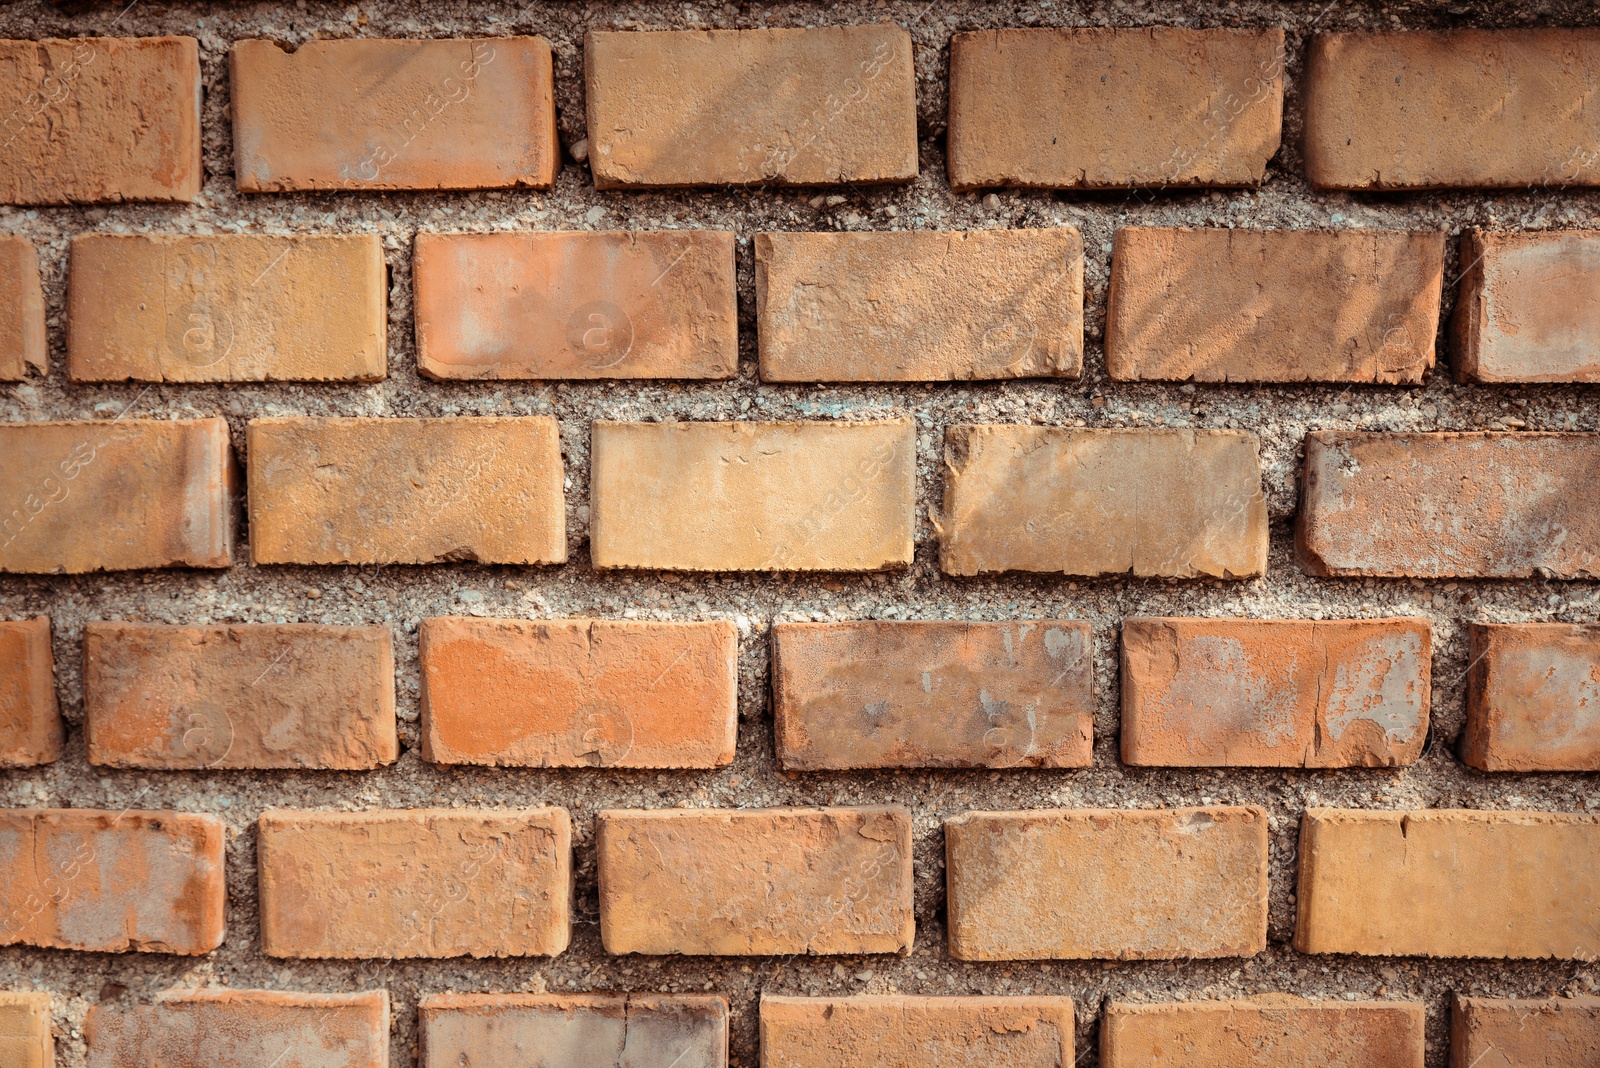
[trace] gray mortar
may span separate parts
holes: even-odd
[[[1460,806],[1575,811],[1600,809],[1593,774],[1484,775],[1452,756],[1464,716],[1465,622],[1600,619],[1595,582],[1314,580],[1296,565],[1290,547],[1301,439],[1311,428],[1600,430],[1592,388],[1458,386],[1437,369],[1422,388],[1112,385],[1100,349],[1112,232],[1120,225],[1553,229],[1597,226],[1600,192],[1555,190],[1358,195],[1309,191],[1298,150],[1305,35],[1313,29],[1600,25],[1592,3],[1181,2],[1057,3],[852,2],[835,6],[532,2],[179,5],[143,0],[64,10],[29,0],[0,9],[0,37],[196,34],[204,73],[204,195],[196,205],[0,210],[0,230],[32,237],[44,261],[52,350],[49,378],[0,387],[0,420],[112,418],[225,415],[242,458],[245,420],[255,415],[555,415],[561,422],[572,560],[563,567],[250,567],[69,577],[0,577],[0,619],[50,615],[69,745],[53,767],[0,773],[0,805],[170,808],[219,814],[230,823],[228,942],[205,958],[0,949],[0,987],[54,992],[59,1065],[83,1065],[82,1020],[91,1003],[140,1000],[184,984],[335,992],[385,985],[395,1000],[394,1064],[414,1062],[418,997],[443,991],[717,991],[733,1003],[733,1062],[754,1064],[758,994],[1068,994],[1077,1001],[1079,1063],[1096,1065],[1099,1010],[1106,999],[1206,998],[1276,991],[1337,998],[1419,998],[1428,1004],[1429,1066],[1446,1064],[1448,992],[1521,997],[1594,991],[1600,966],[1569,962],[1442,961],[1301,956],[1290,949],[1298,815],[1309,804],[1398,809]],[[905,188],[599,194],[570,158],[551,193],[239,195],[232,188],[226,48],[234,39],[541,34],[554,44],[561,141],[569,147],[584,136],[581,42],[584,28],[753,27],[878,22],[909,24],[916,44],[921,177]],[[1285,26],[1289,32],[1285,142],[1261,191],[955,195],[945,181],[943,143],[949,35],[959,30],[1006,25]],[[868,387],[760,386],[755,375],[751,235],[764,230],[946,229],[1074,225],[1085,235],[1088,345],[1082,380]],[[915,412],[919,429],[919,524],[916,563],[906,572],[877,576],[596,574],[586,558],[590,419],[856,418]],[[963,421],[1123,426],[1242,427],[1260,435],[1273,528],[1269,573],[1259,582],[1086,580],[1023,576],[954,581],[939,573],[928,513],[938,506],[942,428]],[[1272,813],[1270,948],[1248,961],[960,963],[945,953],[941,821],[969,809],[1188,805],[1260,803]],[[726,228],[740,234],[741,373],[733,383],[432,383],[415,374],[409,245],[416,230]],[[1011,619],[1055,616],[1092,621],[1098,701],[1094,766],[1088,770],[784,775],[774,764],[766,683],[768,626],[775,619],[936,618]],[[70,386],[63,380],[63,310],[66,239],[92,231],[379,232],[392,274],[389,379],[373,385]],[[740,734],[736,763],[712,772],[433,768],[417,757],[417,622],[444,612],[513,617],[736,618],[741,630]],[[290,963],[259,953],[253,819],[268,807],[516,806],[562,804],[574,813],[578,924],[571,949],[556,959]],[[917,947],[908,958],[610,958],[598,942],[593,844],[594,813],[608,807],[889,803],[906,803],[915,814]],[[1427,616],[1435,626],[1433,741],[1413,768],[1345,771],[1159,770],[1123,767],[1117,759],[1117,622],[1136,613],[1332,618],[1399,614]],[[389,623],[395,630],[403,757],[378,773],[146,773],[90,769],[83,748],[79,641],[85,621]]]

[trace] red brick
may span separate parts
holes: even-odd
[[[524,1064],[536,1050],[540,1063],[572,1068],[631,1068],[638,1065],[665,1068],[727,1068],[729,1004],[721,997],[684,995],[445,995],[424,998],[419,1005],[421,1055],[418,1068],[452,1068]]]
[[[52,763],[60,757],[63,741],[63,728],[56,694],[50,620],[42,616],[30,620],[0,621],[0,768],[16,768]]]
[[[836,998],[763,996],[760,1002],[760,1068],[955,1068],[983,1064],[1015,1068],[1072,1068],[1074,1057],[1074,1018],[1070,997],[939,997],[861,996]]]
[[[53,1068],[56,1063],[51,1025],[51,995],[41,992],[0,992],[0,1063],[12,1068]]]
[[[778,759],[785,769],[810,771],[897,767],[1087,767],[1091,764],[1094,711],[1092,642],[1089,623],[1069,619],[995,623],[954,621],[819,623],[781,623],[773,626],[772,689]]]
[[[348,627],[311,624],[186,626],[91,621],[85,626],[83,674],[86,752],[90,764],[157,769],[270,768],[369,769],[391,763],[398,757],[391,636],[387,627]]]
[[[1470,625],[1467,724],[1461,738],[1461,760],[1484,771],[1600,771],[1600,624],[1553,624]]]
[[[225,901],[224,864],[225,825],[215,817],[185,813],[126,810],[121,812],[81,809],[0,809],[0,945],[22,944],[46,948],[110,952],[134,951],[192,955],[207,954],[223,942]]]
[[[1600,998],[1589,996],[1537,999],[1496,999],[1458,996],[1453,998],[1450,1043],[1452,1068],[1585,1068],[1600,1063]]]
[[[0,155],[0,203],[38,205],[195,200],[202,185],[200,118],[201,86],[198,43],[192,36],[145,38],[86,38],[38,41],[0,41]]]
[[[1319,621],[1133,617],[1123,621],[1121,757],[1126,764],[1151,766],[1364,767],[1408,765],[1419,759],[1429,727],[1431,628],[1426,619]]]
[[[913,938],[911,828],[910,812],[896,805],[852,808],[614,810],[600,813],[597,834],[601,937],[608,953],[731,955],[910,953]]]
[[[1374,1001],[1317,1002],[1281,994],[1265,994],[1250,999],[1163,1003],[1111,1002],[1101,1028],[1101,1068],[1284,1068],[1295,1065],[1335,1068],[1424,1068],[1426,1006],[1420,1002]]]
[[[21,381],[31,372],[42,374],[47,372],[47,355],[45,313],[38,258],[32,242],[22,236],[0,235],[0,381]]]
[[[230,49],[235,178],[239,191],[252,192],[340,189],[404,189],[437,190],[550,187],[561,164],[555,126],[551,46],[540,37],[499,37],[482,39],[312,40],[291,51],[270,40],[238,41]]]
[[[1533,233],[1495,233],[1472,230],[1464,234],[1460,243],[1461,289],[1451,323],[1456,377],[1462,382],[1600,382],[1600,345],[1592,336],[1592,323],[1600,308],[1600,231],[1586,230]]]
[[[1600,577],[1600,501],[1593,492],[1595,466],[1600,463],[1600,435],[1568,433],[1398,433],[1317,431],[1307,435],[1296,541],[1302,560],[1315,575],[1328,576],[1511,578],[1542,574],[1558,578]]]
[[[422,757],[435,763],[548,767],[711,768],[732,762],[737,724],[737,632],[732,622],[635,622],[587,619],[539,621],[442,617],[425,620],[420,628]]]

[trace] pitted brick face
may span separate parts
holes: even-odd
[[[1600,998],[1589,996],[1512,999],[1461,996],[1453,997],[1450,1036],[1453,1068],[1461,1066],[1487,1068],[1559,1068],[1600,1063]]]
[[[8,992],[0,992],[0,1062],[12,1068],[55,1068],[54,1042],[51,1029],[51,995],[43,992]]]
[[[1577,230],[1542,233],[1512,233],[1471,230],[1460,241],[1461,286],[1452,322],[1455,374],[1461,382],[1504,383],[1543,382],[1600,382],[1600,343],[1593,337],[1593,324],[1600,315],[1600,230]]]
[[[1467,720],[1461,743],[1461,758],[1467,765],[1487,771],[1600,771],[1600,626],[1579,624],[1475,624],[1470,627]]]

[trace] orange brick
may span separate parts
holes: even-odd
[[[60,757],[63,741],[63,728],[56,694],[50,620],[43,616],[28,620],[0,622],[0,768],[14,768],[52,763]]]
[[[0,992],[0,1063],[12,1068],[52,1068],[56,1064],[51,1026],[51,995],[40,992]]]
[[[1450,1043],[1452,1068],[1582,1068],[1600,1063],[1600,999],[1592,996],[1539,999],[1496,999],[1457,996],[1453,999]]]
[[[1402,433],[1317,431],[1307,434],[1296,544],[1305,567],[1320,576],[1514,578],[1540,573],[1559,578],[1600,577],[1600,502],[1592,492],[1596,464],[1600,464],[1600,435],[1569,433]]]
[[[1415,812],[1308,809],[1301,823],[1296,947],[1300,952],[1442,957],[1597,959],[1600,940],[1593,918],[1600,912],[1600,817],[1546,812],[1429,810]]]
[[[68,307],[68,374],[71,381],[230,382],[263,381],[373,381],[384,378],[386,363],[387,273],[378,235],[305,236],[136,234],[84,234],[73,239]]]
[[[433,379],[728,379],[736,375],[738,358],[734,234],[720,231],[580,232],[418,234],[414,261],[419,371]]]
[[[723,998],[712,996],[631,994],[615,996],[581,995],[447,995],[424,997],[419,1006],[421,1056],[418,1068],[457,1068],[468,1065],[503,1066],[526,1063],[531,1051],[537,1051],[542,1062],[570,1068],[619,1068],[648,1065],[670,1068],[727,1068],[729,1006]]]
[[[1439,32],[1337,33],[1315,35],[1307,50],[1304,153],[1311,185],[1323,189],[1430,188],[1600,184],[1600,112],[1581,106],[1600,74],[1600,31],[1562,28],[1458,30]],[[1418,130],[1449,130],[1447,137],[1419,137]]]
[[[387,627],[350,627],[309,624],[186,626],[91,621],[85,626],[83,676],[87,757],[91,764],[155,769],[266,768],[371,769],[398,758],[391,637]]]
[[[951,576],[1024,571],[1090,576],[1132,573],[1137,576],[1245,578],[1265,571],[1268,534],[1257,439],[1246,431],[1088,430],[1021,425],[955,426],[946,428],[944,512],[939,530],[941,568]]]
[[[881,24],[806,28],[632,32],[588,31],[584,58],[590,162],[596,188],[701,186],[734,183],[818,184],[904,182],[918,175],[914,68],[910,34],[899,25]]]
[[[1248,999],[1145,1004],[1111,1002],[1101,1028],[1101,1068],[1280,1068],[1291,1065],[1321,1065],[1333,1068],[1424,1068],[1426,1006],[1420,1002],[1372,1001],[1317,1002],[1285,995],[1267,994]]]
[[[597,836],[601,936],[608,953],[744,955],[910,953],[913,940],[911,814],[897,805],[849,808],[784,808],[761,810],[613,810],[600,813]]]
[[[131,951],[199,955],[217,948],[223,942],[225,898],[224,867],[225,826],[218,818],[190,813],[72,809],[0,809],[0,945],[22,944],[46,948],[110,952]]]
[[[810,771],[894,767],[1087,767],[1091,764],[1094,711],[1092,641],[1088,622],[1041,620],[999,623],[951,621],[820,623],[780,623],[773,626],[772,689],[778,759],[785,769]]]
[[[1600,345],[1591,337],[1593,317],[1600,309],[1600,230],[1529,233],[1466,232],[1460,242],[1461,290],[1451,322],[1456,377],[1463,382],[1600,382]]]
[[[712,423],[624,423],[597,421],[593,425],[591,559],[596,568],[653,568],[696,571],[779,570],[871,571],[911,564],[915,521],[915,430],[910,418],[870,422]]]
[[[1076,377],[1082,372],[1083,247],[1078,231],[1064,228],[951,232],[759,233],[755,240],[758,321],[761,374],[764,380],[786,382],[969,380],[1045,376]]]
[[[1116,231],[1106,328],[1106,365],[1113,380],[1284,382],[1302,381],[1419,384],[1434,362],[1443,275],[1444,233],[1359,230],[1295,231],[1134,227]]]
[[[461,561],[526,564],[564,562],[566,555],[562,462],[555,419],[542,416],[467,418],[272,418],[251,420],[248,428],[251,549],[254,564],[431,563]]]
[[[22,381],[31,371],[43,375],[47,370],[47,357],[45,313],[38,258],[32,242],[22,236],[0,235],[0,381]]]
[[[950,955],[959,960],[1095,959],[1128,960],[1252,956],[1266,947],[1268,857],[1266,811],[1255,807],[1216,807],[1166,810],[1042,810],[1011,812],[973,812],[945,821]]]
[[[1461,758],[1468,765],[1487,771],[1600,771],[1600,624],[1472,624],[1470,630],[1467,724],[1461,738]]]
[[[561,164],[555,126],[551,46],[540,37],[500,37],[483,39],[329,40],[308,42],[291,51],[270,40],[239,41],[230,48],[235,178],[240,192],[343,189],[420,189],[549,188]]]
[[[1114,189],[1132,186],[1247,186],[1262,183],[1267,163],[1280,146],[1285,52],[1284,31],[1142,27],[1136,30],[1107,28],[990,30],[955,34],[951,41],[948,144],[950,181],[958,190],[989,186]]]
[[[760,1001],[760,1068],[949,1068],[985,1064],[1017,1068],[1072,1068],[1074,1057],[1074,1020],[1072,999],[1065,997],[939,997],[863,996],[831,998],[763,996]]]
[[[198,43],[193,37],[105,38],[34,41],[0,41],[0,158],[0,203],[37,205],[195,200],[202,183],[200,120],[201,84]]]
[[[737,632],[732,622],[634,622],[587,619],[539,621],[443,617],[424,620],[420,629],[422,757],[438,763],[546,767],[711,768],[732,762],[737,726]]]
[[[173,567],[225,568],[231,565],[237,476],[226,423],[221,417],[190,420],[121,420],[0,424],[0,572],[67,573]]]
[[[1407,765],[1419,759],[1429,727],[1431,628],[1427,619],[1320,621],[1133,617],[1123,621],[1121,755],[1125,764],[1153,766],[1372,767]]]
[[[268,811],[260,816],[258,842],[262,952],[269,956],[301,958],[408,958],[553,956],[564,951],[570,938],[571,820],[563,807],[519,810],[428,809],[366,812]]]
[[[225,989],[165,991],[150,1005],[100,1004],[90,1007],[84,1027],[88,1068],[195,1068],[255,1064],[277,1068],[389,1068],[390,1002],[386,991],[334,994]]]

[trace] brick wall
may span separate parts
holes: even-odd
[[[420,5],[165,6],[13,4],[0,19],[0,438],[0,1061],[7,1065],[592,1065],[596,1068],[1080,1065],[1578,1066],[1600,1064],[1600,411],[1599,23],[1587,5],[1273,4]]]

